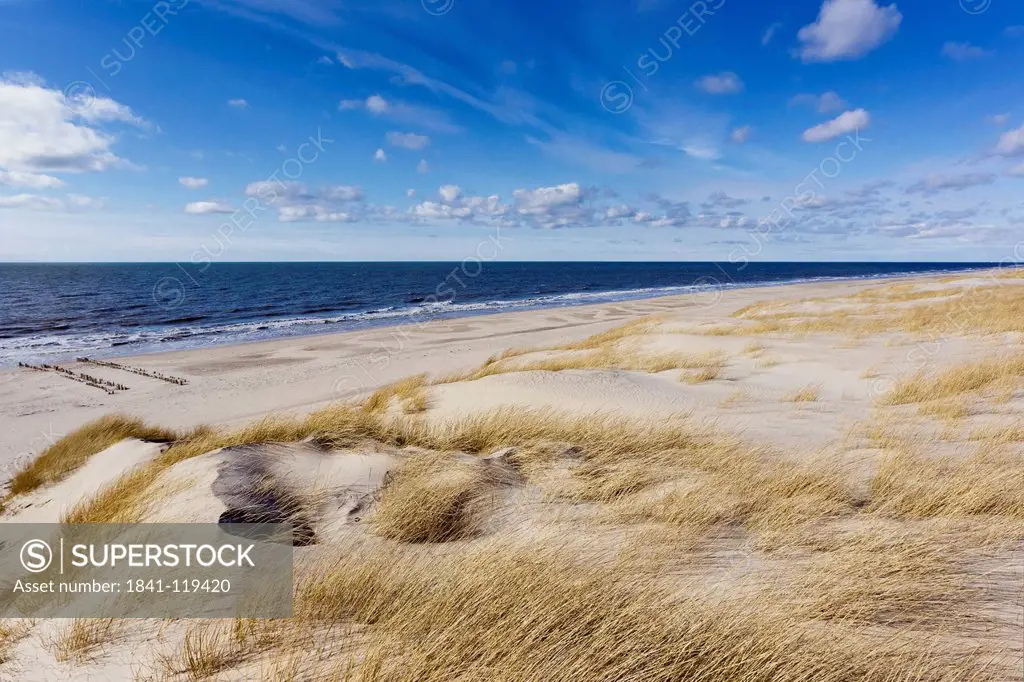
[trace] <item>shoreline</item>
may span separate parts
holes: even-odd
[[[709,296],[732,291],[830,283],[888,281],[894,279],[968,274],[992,269],[992,264],[980,264],[976,267],[913,273],[902,272],[860,276],[799,278],[781,281],[723,282],[715,277],[703,277],[688,285],[620,290],[573,292],[540,297],[452,304],[463,308],[446,311],[447,302],[435,311],[420,312],[416,303],[401,309],[384,308],[351,313],[352,320],[339,321],[329,316],[321,318],[298,317],[277,319],[270,318],[204,327],[184,327],[199,332],[198,337],[208,338],[231,333],[229,329],[255,326],[253,337],[194,345],[168,338],[142,342],[138,344],[126,343],[95,349],[73,349],[47,356],[25,358],[14,355],[11,360],[0,358],[0,372],[17,368],[17,362],[56,364],[73,363],[78,356],[107,360],[144,357],[169,353],[210,350],[216,348],[342,334],[353,334],[393,327],[416,326],[438,322],[497,315],[608,305],[681,296]],[[347,328],[326,331],[299,331],[258,336],[259,326],[284,325],[283,329],[298,329],[338,324]],[[531,303],[545,298],[565,300],[558,303]],[[591,297],[599,300],[573,302],[574,297]],[[169,333],[177,328],[168,327],[148,331]],[[357,320],[360,315],[381,315]],[[730,275],[721,269],[724,278]],[[171,347],[157,347],[166,343]]]
[[[0,369],[0,410],[10,425],[0,447],[0,480],[7,480],[18,465],[33,457],[63,435],[89,421],[111,413],[127,413],[168,427],[186,429],[202,424],[236,425],[270,414],[308,412],[335,401],[355,399],[396,380],[425,372],[437,376],[479,366],[490,356],[512,347],[539,347],[577,341],[642,316],[675,312],[693,324],[712,324],[727,319],[732,312],[759,300],[782,300],[851,293],[879,284],[877,278],[724,289],[705,299],[692,293],[599,304],[516,311],[345,331],[119,357],[117,362],[189,380],[184,387],[113,369],[91,366],[88,373],[129,386],[129,390],[112,395],[49,373],[23,371],[16,367]],[[943,273],[887,277],[886,282],[912,281],[922,283],[949,276]]]

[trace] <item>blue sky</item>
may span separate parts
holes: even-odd
[[[1024,87],[1024,5],[1014,0],[797,0],[779,4],[748,0],[599,0],[551,2],[443,0],[0,0],[0,260],[462,260],[499,236],[504,260],[999,260],[1024,256]]]

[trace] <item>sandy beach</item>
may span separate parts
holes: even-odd
[[[3,478],[16,477],[5,505],[4,522],[214,521],[245,507],[254,482],[241,462],[258,462],[260,475],[301,502],[294,512],[316,542],[296,551],[297,572],[331,582],[297,594],[294,627],[269,622],[242,644],[222,639],[216,623],[148,621],[136,630],[47,620],[7,636],[7,667],[28,679],[76,679],[76,673],[120,679],[334,679],[346,664],[354,679],[440,679],[446,669],[467,680],[501,668],[509,679],[607,679],[667,655],[660,679],[1012,679],[1021,662],[1020,549],[1024,517],[1022,317],[1024,281],[1016,271],[793,285],[474,317],[363,331],[114,359],[120,365],[187,381],[182,385],[112,367],[87,365],[90,375],[129,387],[113,394],[51,372],[12,370],[0,374]],[[553,605],[569,616],[542,635],[527,618]],[[318,628],[345,623],[347,635],[316,643],[316,657],[303,659]],[[686,631],[709,652],[705,658],[672,649]],[[203,669],[189,651],[200,641],[219,662]],[[78,432],[85,424],[119,412],[147,423],[109,421]],[[594,652],[626,640],[633,648],[607,658]],[[494,584],[530,597],[508,604]],[[448,599],[472,603],[464,623]],[[446,574],[438,593],[420,587]]]
[[[758,301],[798,300],[812,296],[846,296],[878,285],[874,282],[859,280],[718,291],[588,306],[535,310],[377,328],[366,330],[112,359],[119,363],[186,379],[187,385],[179,386],[118,370],[89,366],[89,374],[126,385],[129,390],[112,395],[55,375],[15,369],[0,370],[0,413],[4,418],[4,436],[0,444],[0,477],[5,481],[16,467],[74,429],[105,414],[123,412],[176,428],[189,428],[201,424],[237,424],[272,413],[310,411],[333,401],[356,399],[403,377],[424,372],[439,376],[478,366],[490,356],[510,348],[542,347],[577,341],[641,316],[669,314],[696,326],[725,322],[733,312]],[[510,381],[499,392],[485,382],[472,390],[499,402],[511,397],[536,405],[572,400],[574,407],[612,407],[639,411],[710,407],[707,391],[674,384],[666,391],[655,384],[630,382],[623,376],[617,384],[590,391],[562,378],[555,383],[526,379],[523,385]],[[754,376],[749,383],[735,376],[725,388],[758,390],[778,381],[784,389],[799,387],[823,371],[822,383],[830,384],[829,395],[837,400],[846,392],[852,403],[869,401],[869,383],[830,363],[831,347],[810,345],[790,358],[785,372],[774,372],[770,380]],[[685,343],[686,349],[740,353],[745,342],[727,338],[694,336]],[[897,357],[900,351],[875,349],[885,343],[865,343],[849,360],[855,369],[870,361],[885,364],[878,351]],[[445,409],[459,407],[444,391],[438,398]],[[923,277],[909,278],[926,284],[941,278]],[[61,366],[85,372],[72,361]],[[710,401],[724,397],[719,389]]]

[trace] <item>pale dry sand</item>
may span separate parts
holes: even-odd
[[[836,647],[863,646],[872,657],[890,641],[907,638],[911,668],[935,650],[955,652],[928,674],[901,669],[890,677],[850,675],[834,679],[955,679],[977,647],[984,647],[994,674],[976,679],[1011,679],[1021,665],[1021,579],[1019,466],[995,487],[994,501],[916,516],[877,509],[872,481],[884,457],[904,447],[965,459],[991,445],[1002,456],[1024,455],[1021,442],[976,445],[970,434],[981,426],[1019,423],[1024,401],[1020,375],[987,391],[964,390],[968,416],[927,416],[913,404],[884,407],[883,395],[908,376],[1024,350],[1022,331],[909,334],[883,325],[867,333],[751,333],[733,313],[753,304],[779,305],[795,317],[865,309],[860,292],[888,292],[879,312],[912,306],[900,296],[996,285],[1024,297],[1024,277],[997,282],[981,274],[948,283],[940,277],[795,285],[564,309],[505,314],[366,331],[119,359],[124,364],[188,379],[185,387],[105,368],[89,371],[129,385],[132,390],[112,396],[51,374],[11,371],[0,374],[0,410],[5,424],[1,454],[8,473],[90,419],[121,411],[176,430],[208,424],[236,427],[269,414],[303,415],[333,402],[359,400],[385,384],[424,372],[430,379],[415,388],[424,404],[410,411],[401,397],[349,410],[442,428],[509,407],[571,416],[612,415],[640,424],[715,428],[714,459],[685,466],[675,451],[651,452],[638,442],[636,459],[591,459],[566,443],[528,442],[521,449],[555,447],[550,458],[508,449],[454,452],[368,438],[331,449],[313,437],[290,443],[257,442],[204,451],[165,467],[150,488],[159,495],[140,517],[147,522],[214,522],[255,506],[251,491],[266,484],[298,506],[287,516],[309,530],[311,542],[295,548],[298,575],[334,570],[350,558],[383,556],[435,566],[476,551],[507,551],[507,546],[564,547],[597,566],[612,556],[639,579],[652,561],[667,568],[655,580],[677,594],[728,604],[750,598],[744,618],[753,620],[762,607],[793,627],[834,627]],[[198,674],[179,659],[193,623],[153,621],[118,626],[71,660],[58,660],[72,623],[46,620],[10,644],[0,671],[24,679],[337,679],[338,646],[370,647],[358,630],[327,638],[307,629],[245,652],[210,674]],[[2,522],[51,521],[123,474],[158,459],[167,446],[128,440],[99,453],[59,483],[10,499]],[[638,371],[620,368],[530,369],[530,363],[589,357],[596,350],[571,344],[650,315],[650,328],[597,346],[624,352],[615,362],[668,354],[720,358],[720,367],[697,381],[697,369]],[[480,489],[481,497],[452,498],[452,509],[487,509],[468,533],[443,539],[418,537],[419,528],[394,515],[423,513],[426,523],[445,523],[428,509],[435,498]],[[761,680],[755,667],[741,675],[724,666],[706,680]],[[946,473],[927,470],[922,495],[943,484]],[[826,503],[815,497],[817,484],[844,489]],[[866,605],[865,622],[834,615]],[[711,521],[686,519],[689,511],[707,506]],[[946,586],[957,618],[942,614]],[[494,361],[487,359],[511,348],[532,350]],[[820,599],[827,616],[808,608],[806,599]],[[1003,465],[982,455],[978,471]],[[772,488],[772,499],[758,498],[760,484]],[[821,470],[790,474],[793,463]],[[730,456],[752,467],[730,469]],[[440,668],[432,679],[456,679]],[[813,518],[800,518],[803,503]]]
[[[838,296],[877,286],[878,282],[854,281],[804,284],[677,296],[589,306],[509,313],[350,332],[114,359],[119,363],[188,379],[182,387],[119,370],[90,366],[88,373],[127,385],[131,390],[112,395],[53,374],[11,369],[0,372],[0,482],[56,440],[94,418],[117,412],[132,414],[170,428],[188,428],[201,424],[239,424],[270,413],[304,413],[334,401],[354,399],[403,377],[423,372],[437,376],[478,366],[490,356],[511,347],[541,347],[573,342],[641,316],[667,314],[689,326],[712,325],[726,320],[731,313],[754,302],[796,300],[814,296]],[[459,410],[465,401],[497,402],[506,389],[511,400],[533,404],[559,403],[568,392],[568,406],[624,408],[637,411],[708,407],[741,388],[751,391],[751,403],[771,410],[776,394],[816,381],[827,385],[824,410],[859,410],[867,399],[866,382],[856,377],[864,365],[897,362],[905,350],[886,348],[881,337],[837,354],[834,339],[812,339],[767,353],[781,362],[774,368],[759,370],[752,361],[738,360],[725,370],[728,382],[693,388],[649,376],[599,376],[590,381],[570,376],[504,378],[465,388],[465,400],[446,389],[437,392],[443,410]],[[726,337],[673,337],[667,343],[688,350],[721,349],[731,356],[742,350],[745,340]],[[967,355],[972,350],[951,344],[941,350],[945,356]],[[929,285],[937,283],[938,276],[905,279]]]

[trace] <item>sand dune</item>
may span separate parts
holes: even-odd
[[[55,679],[492,679],[919,680],[1016,679],[1024,658],[1020,637],[1020,541],[1024,539],[1024,452],[1019,427],[1024,400],[1024,320],[1015,314],[1024,296],[1024,278],[969,277],[726,292],[719,307],[701,308],[686,297],[437,323],[415,331],[374,375],[404,382],[337,383],[388,340],[389,330],[133,359],[168,374],[188,375],[188,386],[149,386],[133,396],[141,414],[168,429],[166,445],[127,440],[63,468],[47,462],[44,486],[7,499],[4,522],[33,520],[238,522],[287,520],[295,524],[295,617],[287,621],[146,621],[128,630],[119,622],[37,622],[0,631],[0,673]],[[27,443],[42,414],[57,414],[66,402],[36,377],[18,385],[7,375],[4,401],[23,396],[15,442]],[[95,404],[70,410],[67,431],[128,398],[95,398]],[[272,404],[277,418],[237,425]]]

